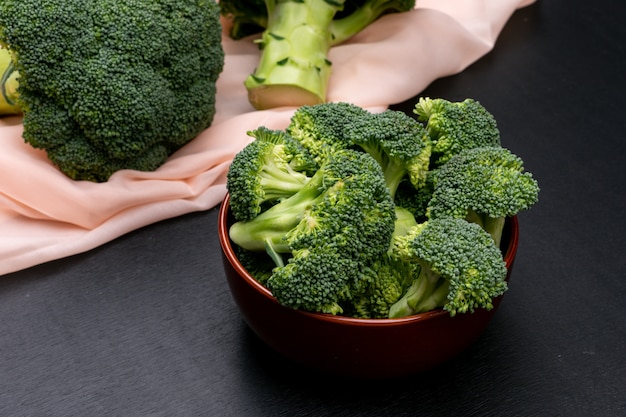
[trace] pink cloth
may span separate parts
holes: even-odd
[[[21,139],[22,126],[20,117],[0,118],[0,275],[89,250],[145,225],[191,212],[209,209],[219,204],[225,195],[225,176],[232,157],[251,139],[245,133],[261,125],[278,129],[287,125],[294,109],[290,108],[256,111],[248,103],[243,81],[255,66],[258,56],[257,46],[248,39],[236,42],[224,36],[223,42],[226,53],[225,69],[218,82],[217,114],[213,125],[176,153],[158,170],[149,173],[126,170],[115,173],[106,184],[69,180],[49,162],[44,152],[32,148]],[[535,0],[418,0],[418,6],[412,12],[385,16],[346,43],[332,48],[330,55],[334,70],[330,83],[328,101],[348,101],[376,112],[415,96],[437,78],[457,73],[491,50],[500,31],[515,9],[531,4]]]

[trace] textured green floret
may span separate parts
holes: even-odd
[[[369,154],[352,150],[341,150],[330,156],[299,192],[267,209],[251,220],[236,222],[230,226],[230,237],[237,246],[249,251],[266,252],[276,265],[267,281],[267,286],[281,303],[294,308],[338,314],[348,306],[351,298],[364,291],[365,282],[371,279],[371,275],[365,272],[370,264],[385,254],[394,229],[395,215],[395,206],[387,188],[379,165]]]
[[[346,126],[356,119],[367,118],[370,114],[367,110],[350,103],[339,102],[335,103],[324,103],[300,107],[294,112],[286,131],[312,153],[317,161],[322,161],[339,149],[345,149],[352,146],[347,135]]]
[[[231,20],[229,33],[232,38],[238,39],[260,31],[261,35],[257,42],[261,51],[261,56],[255,70],[244,82],[249,94],[249,99],[254,108],[261,109],[285,106],[297,107],[325,102],[332,64],[328,58],[328,53],[331,47],[348,39],[386,13],[405,12],[413,9],[416,0],[360,0],[348,2],[344,0],[265,0],[265,7],[257,0],[220,0],[222,15]]]
[[[426,133],[424,126],[411,117],[400,111],[388,110],[382,113],[370,114],[366,117],[356,118],[345,126],[346,135],[350,143],[361,148],[374,157],[382,167],[388,188],[394,197],[401,180],[407,178],[416,189],[424,185],[429,167],[431,152],[431,144]]]
[[[24,139],[34,147],[46,150],[50,159],[70,178],[104,182],[116,171],[122,169],[155,170],[174,152],[211,124],[215,111],[215,83],[223,67],[224,55],[221,44],[221,30],[218,5],[212,0],[3,0],[0,4],[0,42],[12,51],[19,76],[18,102],[24,113]]]
[[[403,112],[390,110],[379,113],[372,113],[353,104],[341,103],[326,103],[310,106],[304,106],[295,111],[287,130],[290,134],[313,154],[317,160],[322,160],[339,149],[358,149],[368,153],[377,161],[383,170],[387,185],[393,197],[402,180],[408,179],[415,188],[423,186],[429,167],[431,152],[431,143],[423,125]]]
[[[298,192],[267,209],[249,221],[240,221],[233,224],[230,229],[230,238],[238,245],[248,250],[267,251],[280,265],[281,261],[276,254],[290,254],[293,249],[314,246],[320,241],[325,243],[332,239],[333,245],[342,247],[342,251],[370,256],[373,251],[372,246],[381,254],[384,249],[384,243],[369,239],[374,234],[385,240],[385,233],[388,233],[387,241],[393,230],[394,212],[392,199],[385,187],[381,171],[375,161],[367,154],[349,150],[341,150],[330,157]],[[388,224],[387,230],[380,225]]]
[[[453,156],[465,149],[487,146],[500,146],[500,133],[494,116],[476,100],[469,99],[459,102],[453,102],[440,98],[434,99],[421,97],[415,106],[414,111],[420,121],[426,123],[426,128],[433,143],[431,169],[441,165]]]
[[[500,250],[495,244],[490,235],[479,226],[461,219],[444,218],[429,221],[418,225],[404,236],[395,238],[392,244],[391,254],[398,259],[408,262],[417,262],[421,268],[418,276],[411,285],[406,293],[390,310],[390,317],[401,317],[442,307],[453,316],[459,313],[472,312],[479,308],[493,309],[493,299],[505,292],[507,288],[506,277],[506,267]]]
[[[521,211],[529,208],[537,202],[539,189],[537,182],[530,173],[524,171],[522,160],[506,148],[498,147],[483,147],[463,151],[452,158],[435,172],[434,191],[427,212],[428,218],[456,217],[477,223],[492,235],[497,245],[499,245],[505,218],[515,215]]]
[[[344,312],[343,304],[349,304],[352,299],[363,290],[371,275],[364,269],[364,265],[357,260],[348,257],[332,248],[326,247],[316,247],[297,251],[284,267],[275,269],[272,275],[267,281],[267,287],[281,304],[291,308],[336,315]]]
[[[260,127],[247,133],[255,139],[234,157],[227,175],[227,188],[231,198],[231,206],[233,214],[236,220],[250,220],[260,213],[265,205],[271,205],[291,196],[300,190],[309,180],[308,174],[314,172],[317,168],[317,164],[305,149],[282,130],[271,130],[264,127]]]

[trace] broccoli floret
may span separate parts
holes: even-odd
[[[360,0],[347,3],[343,0],[332,1],[322,0],[265,0],[265,8],[261,7],[258,0],[220,0],[220,4],[223,15],[232,20],[231,37],[236,38],[253,33],[255,29],[263,28],[258,44],[261,51],[261,56],[254,72],[244,82],[248,92],[250,102],[257,110],[285,106],[297,107],[325,102],[332,65],[328,58],[328,52],[332,46],[342,42],[359,32],[383,14],[397,12],[405,12],[413,9],[416,0]]]
[[[70,178],[95,181],[106,181],[112,173],[120,169],[155,170],[174,152],[211,124],[215,113],[215,84],[224,64],[218,4],[211,0],[4,0],[0,4],[0,43],[13,53],[19,77],[18,102],[24,113],[24,139],[34,147],[46,150],[50,159]]]
[[[476,100],[469,99],[459,102],[453,102],[440,98],[434,99],[421,97],[415,105],[414,111],[420,121],[426,123],[426,128],[433,142],[431,168],[435,168],[443,164],[454,155],[465,149],[487,146],[500,146],[500,133],[494,116]]]
[[[343,102],[333,102],[302,106],[296,109],[286,130],[292,137],[303,145],[315,158],[319,163],[338,150],[349,148],[352,144],[346,134],[346,126],[354,120],[366,118],[370,115],[368,111],[354,104]]]
[[[491,234],[495,242],[499,246],[506,217],[510,217],[530,207],[537,202],[539,189],[537,182],[530,173],[524,171],[522,160],[506,148],[498,147],[482,147],[463,151],[452,158],[435,172],[433,196],[427,210],[427,216],[432,219],[446,217],[462,218],[478,224]]]
[[[364,291],[357,296],[353,298],[352,302],[346,310],[346,314],[354,317],[369,318],[387,318],[391,307],[403,296],[419,272],[419,264],[415,262],[405,262],[392,256],[391,247],[387,252],[373,261],[369,266],[368,271],[371,271],[371,276],[367,281]],[[396,205],[395,210],[396,217],[391,242],[397,236],[404,236],[418,224],[411,212]]]
[[[428,311],[442,307],[453,316],[459,313],[472,312],[479,308],[493,309],[493,299],[507,291],[506,266],[501,252],[489,234],[479,226],[461,219],[449,218],[441,218],[427,221],[416,226],[403,236],[395,236],[391,244],[390,257],[406,262],[417,262],[420,267],[419,273],[403,297],[390,308],[389,317],[396,318]]]
[[[330,156],[299,192],[264,211],[250,221],[233,223],[230,228],[230,236],[234,243],[247,250],[261,252],[266,251],[276,265],[267,281],[267,286],[281,303],[294,308],[338,314],[356,294],[362,292],[370,274],[364,272],[370,263],[379,258],[386,252],[394,229],[395,215],[395,206],[387,188],[380,167],[374,159],[366,153],[350,150],[341,150]]]
[[[315,105],[302,107],[296,110],[286,130],[312,153],[317,160],[322,160],[339,149],[358,149],[369,153],[380,165],[383,170],[387,185],[393,197],[402,179],[408,178],[414,187],[421,187],[424,183],[428,171],[431,152],[431,144],[423,125],[403,112],[390,110],[379,113],[372,113],[355,105],[347,103],[323,103]]]
[[[350,252],[350,256],[371,257],[384,251],[384,239],[389,239],[393,230],[393,224],[395,217],[393,201],[385,185],[380,167],[368,154],[350,150],[341,150],[328,158],[309,180],[298,192],[265,210],[249,221],[238,221],[231,225],[229,233],[234,243],[248,250],[268,252],[279,266],[283,263],[280,254],[290,255],[295,248],[300,249],[317,245],[321,242],[339,247],[345,253]]]
[[[305,148],[283,131],[279,130],[271,130],[264,127],[260,127],[247,133],[255,139],[234,156],[227,175],[227,188],[231,198],[231,209],[236,220],[250,220],[260,213],[265,205],[271,205],[291,196],[300,190],[309,180],[308,174],[315,172],[317,168],[317,164]]]
[[[17,91],[18,83],[17,78],[18,74],[15,70],[11,53],[7,49],[0,47],[0,116],[7,115],[18,114],[22,112],[17,102]]]
[[[393,197],[401,181],[408,177],[411,184],[416,188],[423,186],[425,182],[431,155],[431,144],[423,125],[401,111],[388,110],[381,113],[369,114],[368,117],[356,118],[346,124],[345,131],[349,142],[361,148],[375,158],[382,167],[388,188]]]

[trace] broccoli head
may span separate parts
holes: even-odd
[[[531,207],[538,199],[539,187],[532,174],[524,171],[522,159],[505,148],[499,147],[482,147],[463,151],[456,155],[434,172],[434,191],[427,210],[427,216],[432,219],[446,217],[462,218],[478,224],[491,234],[495,242],[499,246],[505,219]]]
[[[367,117],[355,118],[345,126],[345,134],[348,138],[348,142],[359,147],[374,157],[382,167],[388,188],[394,197],[400,184],[406,177],[415,188],[421,188],[425,183],[431,156],[431,144],[423,125],[411,117],[400,111],[388,110],[381,113],[369,113]]]
[[[415,105],[414,111],[420,121],[426,123],[426,128],[433,143],[432,152],[432,168],[442,165],[454,155],[465,149],[487,146],[500,146],[500,133],[494,116],[476,100],[469,99],[459,102],[453,102],[440,98],[434,99],[421,97]]]
[[[385,13],[406,12],[414,8],[415,0],[357,0],[349,2],[342,0],[331,1],[323,0],[265,0],[263,8],[261,0],[220,0],[222,15],[231,20],[230,36],[236,39],[260,31],[261,35],[257,41],[262,54],[254,71],[244,82],[248,92],[250,102],[257,110],[284,106],[297,107],[325,102],[332,65],[328,58],[330,48],[348,39],[366,27]]]
[[[230,194],[232,211],[236,220],[250,220],[260,213],[266,205],[271,205],[291,196],[300,190],[309,179],[308,173],[312,173],[317,169],[317,165],[305,148],[283,131],[279,130],[271,130],[264,127],[260,127],[247,133],[255,139],[238,153],[234,157],[227,174],[227,188]]]
[[[174,152],[211,124],[215,113],[215,83],[223,68],[224,54],[221,44],[221,30],[218,5],[212,0],[3,0],[0,4],[0,43],[13,52],[15,67],[19,74],[18,102],[24,113],[24,139],[34,147],[46,150],[50,159],[69,177],[77,180],[106,181],[116,170],[129,169],[148,171],[156,169]]]
[[[501,252],[489,234],[479,226],[463,219],[449,218],[429,220],[415,226],[404,235],[395,236],[392,241],[389,253],[392,258],[405,262],[414,262],[419,264],[419,273],[403,296],[390,309],[389,316],[393,318],[402,317],[428,311],[442,307],[453,316],[459,313],[472,312],[476,309],[483,308],[488,310],[493,308],[493,299],[507,291],[506,266]]]
[[[346,126],[356,119],[363,119],[370,120],[368,111],[352,103],[340,102],[332,102],[301,106],[296,109],[286,130],[291,136],[309,150],[318,162],[324,160],[331,154],[340,149],[345,149],[352,146],[346,133]]]

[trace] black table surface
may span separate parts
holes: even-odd
[[[436,81],[421,95],[451,99],[476,98],[496,115],[504,146],[521,156],[541,185],[540,203],[519,216],[521,237],[510,289],[485,333],[464,354],[430,372],[392,381],[357,381],[316,374],[289,363],[265,347],[246,326],[232,300],[225,281],[217,235],[217,208],[168,220],[140,229],[92,251],[3,276],[0,280],[0,416],[486,416],[626,416],[626,276],[624,244],[626,125],[624,78],[626,74],[626,1],[541,0],[513,14],[492,52],[460,74]],[[393,107],[410,111],[415,99]]]

